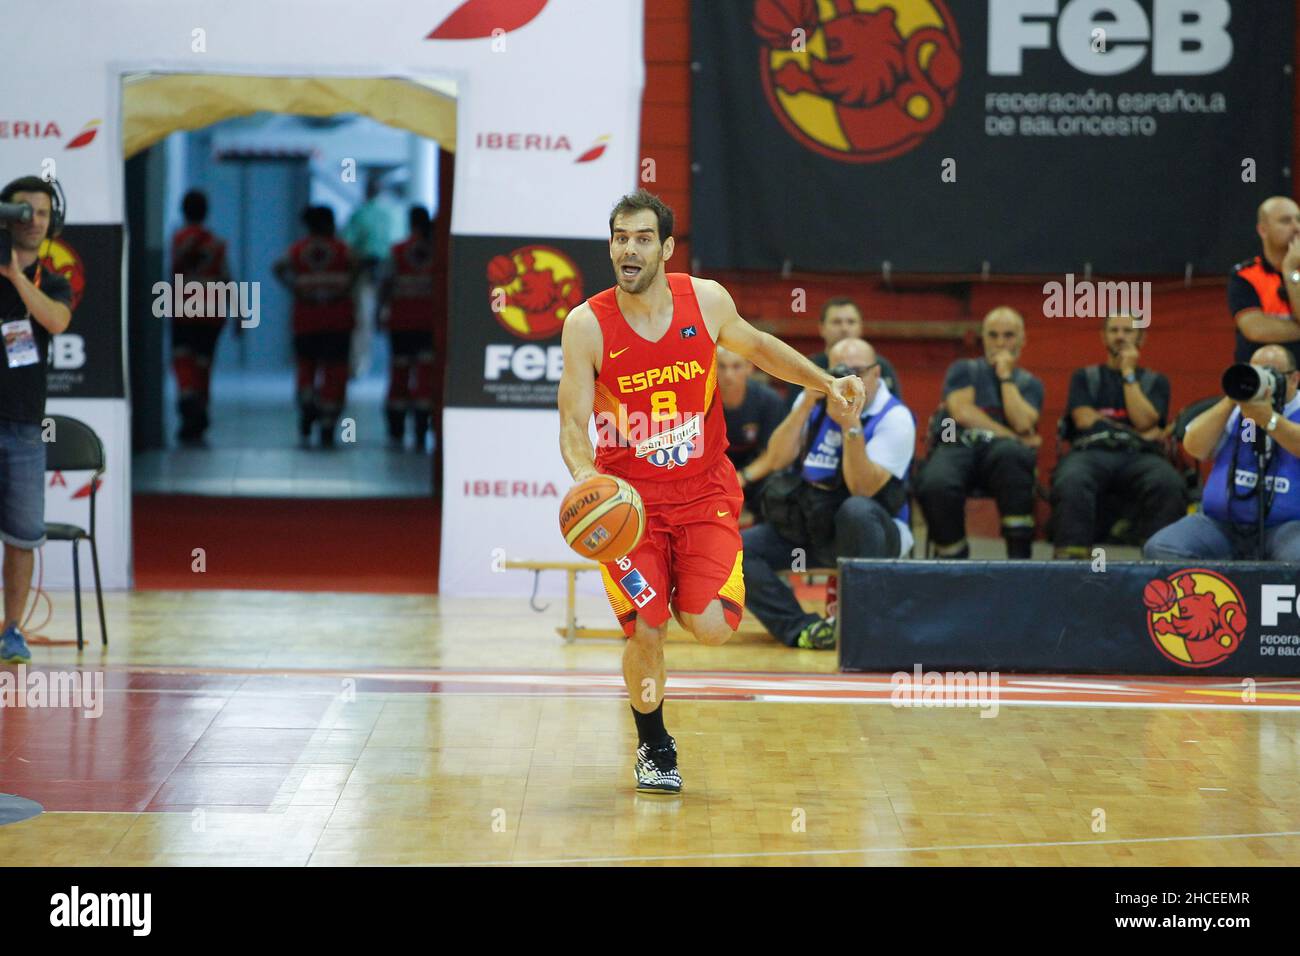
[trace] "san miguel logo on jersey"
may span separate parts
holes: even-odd
[[[567,315],[584,301],[583,277],[576,263],[568,255],[552,247],[536,245],[519,248],[506,255],[495,256],[487,264],[490,308],[497,321],[515,336],[530,340],[549,338],[559,332]]]
[[[635,456],[639,459],[646,459],[650,464],[668,469],[684,466],[697,448],[702,432],[700,415],[695,415],[682,424],[635,444]]]
[[[953,18],[941,0],[757,0],[751,25],[765,45],[760,51],[760,68],[765,94],[776,117],[800,144],[824,156],[844,162],[871,163],[890,159],[913,149],[943,122],[955,101],[957,83],[961,75],[960,44]]]

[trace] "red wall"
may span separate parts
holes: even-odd
[[[869,320],[913,319],[942,320],[981,318],[993,305],[1010,304],[1026,317],[1028,342],[1021,364],[1044,380],[1047,398],[1040,426],[1045,442],[1039,471],[1045,475],[1055,459],[1051,437],[1064,405],[1071,370],[1103,358],[1096,320],[1046,319],[1042,313],[1042,278],[1031,281],[1002,280],[950,286],[913,280],[909,290],[885,287],[879,276],[794,275],[787,279],[770,273],[702,272],[726,284],[746,319],[768,325],[806,353],[820,350],[817,316],[821,303],[832,294],[855,296]],[[684,271],[690,268],[690,53],[689,0],[646,0],[645,42],[646,80],[642,114],[641,155],[655,161],[655,181],[645,183],[676,210],[678,243],[673,265]],[[1143,362],[1170,377],[1174,409],[1218,391],[1218,376],[1231,359],[1234,345],[1233,324],[1227,310],[1224,277],[1204,277],[1186,289],[1181,278],[1156,280],[1152,301],[1152,323],[1143,352]],[[879,347],[897,367],[908,403],[923,421],[939,400],[944,370],[955,357],[979,354],[976,343],[945,341],[880,341]],[[1224,225],[1239,232],[1242,259],[1259,251],[1253,228],[1254,210],[1243,208],[1239,222]],[[807,313],[791,314],[792,292],[799,287],[807,291]],[[1296,162],[1300,162],[1300,118],[1293,119]],[[1300,33],[1296,34],[1296,61],[1300,63]],[[1300,105],[1300,77],[1298,73],[1296,103]]]

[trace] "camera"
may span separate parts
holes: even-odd
[[[1286,388],[1285,375],[1270,367],[1252,364],[1239,363],[1231,366],[1223,373],[1221,383],[1224,394],[1233,401],[1250,403],[1263,402],[1271,404],[1280,414],[1286,402]]]
[[[0,203],[0,227],[11,222],[30,222],[33,215],[33,207],[27,203]],[[12,237],[7,228],[0,228],[0,265],[8,265],[12,256]]]

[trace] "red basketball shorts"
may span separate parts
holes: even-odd
[[[609,602],[627,637],[633,635],[638,615],[652,628],[664,624],[670,616],[670,597],[680,613],[701,614],[715,598],[720,600],[727,624],[735,631],[744,612],[743,548],[737,522],[744,500],[731,461],[724,455],[708,471],[688,479],[632,482],[641,496],[646,512],[646,529],[639,546],[620,561],[602,564],[602,576]]]

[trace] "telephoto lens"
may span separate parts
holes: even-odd
[[[1221,382],[1225,396],[1237,402],[1269,402],[1275,394],[1284,394],[1285,390],[1280,373],[1268,366],[1240,363],[1230,366],[1223,374]]]

